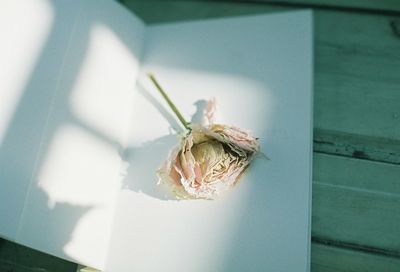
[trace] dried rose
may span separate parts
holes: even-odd
[[[213,117],[215,110],[215,100],[213,99],[208,102],[204,115],[207,125],[201,124],[195,124],[189,125],[183,118],[158,84],[151,75],[150,78],[162,94],[183,124],[188,130],[187,134],[182,137],[180,145],[175,148],[171,151],[168,159],[157,172],[159,178],[159,182],[169,185],[178,198],[194,198],[213,199],[217,197],[220,193],[229,189],[236,184],[242,174],[259,151],[259,144],[256,138],[252,137],[249,133],[236,127],[218,124],[213,124]]]
[[[160,182],[170,185],[177,196],[181,198],[197,198],[214,199],[222,192],[227,190],[233,186],[250,163],[254,156],[259,150],[259,146],[257,140],[245,132],[237,128],[218,124],[205,127],[199,126],[192,126],[191,132],[181,140],[181,145],[174,149],[167,160],[158,172]]]

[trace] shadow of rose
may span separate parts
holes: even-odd
[[[160,112],[160,118],[164,118],[169,122],[171,131],[176,131],[176,133],[163,136],[151,141],[143,143],[140,147],[131,146],[126,149],[122,155],[123,160],[128,164],[126,172],[122,184],[122,188],[145,194],[149,196],[163,200],[178,200],[166,185],[158,184],[158,178],[156,172],[167,159],[171,150],[180,143],[178,134],[183,131],[173,115],[172,115],[146,90],[144,86],[139,83],[137,86],[138,93],[142,96]],[[204,119],[204,112],[207,105],[207,100],[200,99],[192,104],[195,106],[195,112],[191,116],[191,123],[202,123]]]
[[[141,147],[131,147],[126,150],[123,155],[124,160],[129,164],[123,183],[123,189],[127,189],[146,194],[149,196],[163,200],[177,200],[171,192],[170,192],[166,186],[158,184],[158,178],[156,174],[157,170],[167,158],[170,150],[178,144],[179,140],[177,135],[170,134],[156,139],[156,140],[144,143]]]

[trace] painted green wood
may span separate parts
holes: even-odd
[[[342,8],[361,9],[381,11],[389,11],[391,12],[396,11],[400,11],[400,1],[396,0],[354,0],[350,1],[346,0],[258,0],[258,2],[272,3],[277,4],[281,3],[282,4],[308,5],[315,5],[319,7],[327,7]]]
[[[188,2],[193,2],[194,6],[199,6],[205,12],[200,12],[194,16],[199,15],[210,16],[211,13],[209,9],[210,6],[216,6],[219,10],[225,12],[220,15],[226,16],[233,10],[237,10],[238,7],[244,11],[253,10],[255,6],[258,9],[265,7],[265,4],[274,4],[269,7],[277,7],[275,6],[298,7],[309,6],[313,7],[330,8],[357,9],[377,11],[396,12],[400,12],[400,1],[396,0],[354,0],[350,1],[344,0],[250,0],[246,3],[242,0],[231,0],[231,3],[226,1],[197,0],[185,1]],[[141,4],[137,2],[147,2],[145,1],[129,0],[120,0],[120,2],[137,10]],[[164,0],[165,5],[171,5],[167,2],[174,2],[178,3],[179,1]],[[191,6],[193,4],[186,4],[186,9],[191,10],[193,6]],[[178,4],[177,7],[182,9],[182,5]],[[148,3],[143,5],[145,6],[152,5]],[[207,2],[207,8],[205,4],[201,2]],[[232,8],[232,2],[236,7]],[[176,19],[176,17],[171,17],[172,19]],[[171,15],[165,15],[162,17],[169,16]],[[147,1],[148,2],[155,2],[153,1]],[[146,7],[146,13],[148,10]],[[155,10],[153,11],[157,12],[159,11]],[[263,5],[259,4],[263,3]]]
[[[348,250],[316,244],[312,244],[311,250],[312,254],[311,267],[311,272],[384,272],[396,272],[400,271],[400,259],[392,258],[384,256],[365,253]]]
[[[380,138],[368,136],[364,136],[328,130],[314,129],[314,144],[313,148],[315,152],[329,154],[333,154],[341,156],[356,158],[392,164],[400,165],[400,140],[396,140],[385,138]]]
[[[20,265],[19,264],[10,262],[6,260],[0,260],[0,271],[15,272],[46,272],[46,270],[34,268],[32,268]]]
[[[392,29],[393,22],[398,22],[396,17],[325,11],[316,11],[315,16],[315,71],[314,124],[315,128],[379,138],[400,139],[400,36]]]
[[[392,164],[314,153],[313,164],[313,200],[312,223],[312,237],[341,242],[345,247],[349,244],[353,247],[379,252],[400,257],[400,166]]]
[[[313,182],[313,195],[312,236],[323,239],[334,240],[355,245],[360,245],[360,247],[369,247],[373,248],[384,249],[400,258],[400,195],[391,193],[378,192],[365,189],[360,189],[348,186],[334,185],[327,183]]]
[[[313,162],[313,199],[312,222],[312,235],[314,240],[322,240],[335,241],[345,247],[350,247],[354,249],[364,249],[374,252],[400,257],[400,165],[390,164],[324,154],[314,153]]]
[[[358,189],[362,189],[370,191],[394,194],[400,195],[400,166],[389,164],[356,159],[316,153],[314,153],[313,160],[313,180],[317,182],[329,184],[333,186],[346,186]]]
[[[71,262],[46,254],[8,241],[0,238],[0,272],[6,272],[4,271],[15,272],[75,272],[77,265]]]

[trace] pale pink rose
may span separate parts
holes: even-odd
[[[242,174],[259,151],[259,144],[257,140],[247,132],[236,127],[212,123],[213,117],[215,110],[215,100],[210,100],[205,112],[205,117],[209,120],[209,125],[194,124],[190,126],[191,130],[187,135],[182,138],[180,145],[171,151],[168,159],[158,171],[159,182],[169,185],[178,198],[191,198],[214,199],[222,192],[227,190],[234,186]]]

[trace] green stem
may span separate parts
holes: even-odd
[[[148,76],[157,89],[166,101],[179,120],[182,124],[187,130],[190,130],[189,125],[189,123],[187,122],[179,111],[159,84],[155,78],[154,75],[150,74],[148,74]]]

